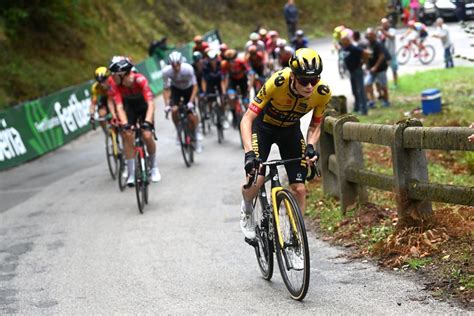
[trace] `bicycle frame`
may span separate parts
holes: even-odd
[[[278,235],[279,237],[279,242],[282,248],[284,248],[283,233],[281,230],[280,220],[278,211],[277,198],[276,200],[277,193],[283,189],[279,179],[279,173],[278,175],[277,165],[270,165],[270,174],[266,177],[265,182],[271,181],[271,188],[272,200],[271,198],[272,203],[273,215],[276,223],[277,229],[279,229]],[[293,212],[288,212],[293,231],[297,233],[297,226],[294,219]],[[291,207],[285,199],[285,208],[290,209]]]
[[[140,163],[141,163],[140,167],[142,171],[146,170],[145,162],[146,164],[145,157],[146,159],[145,146],[143,140],[141,127],[139,126],[135,131],[135,140],[134,151],[134,155],[138,154],[140,158]],[[148,182],[148,174],[145,172],[143,172],[145,184],[146,183]]]

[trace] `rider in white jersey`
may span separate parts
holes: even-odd
[[[182,54],[176,51],[169,54],[169,65],[165,66],[162,71],[162,76],[164,84],[164,91],[163,95],[166,108],[165,109],[166,113],[171,110],[174,124],[177,125],[179,118],[178,106],[180,103],[180,99],[183,98],[183,106],[187,106],[188,118],[191,124],[191,127],[196,133],[198,124],[198,119],[194,109],[194,103],[198,90],[197,82],[193,67],[190,64],[183,62]],[[201,152],[202,148],[199,135],[196,135],[196,152]]]

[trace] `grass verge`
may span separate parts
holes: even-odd
[[[433,296],[445,299],[453,299],[469,309],[474,308],[474,274],[472,249],[474,244],[474,207],[433,203],[434,213],[432,220],[421,227],[408,229],[397,226],[398,221],[394,193],[368,188],[370,203],[356,206],[345,214],[341,214],[339,201],[335,198],[324,195],[320,182],[316,181],[308,184],[309,193],[306,217],[317,224],[325,240],[353,249],[349,256],[353,258],[372,258],[385,267],[400,271],[413,270],[425,278],[426,289],[431,290]],[[392,106],[388,108],[380,108],[372,110],[367,117],[359,117],[362,123],[393,124],[402,119],[409,117],[419,118],[425,126],[466,126],[474,120],[474,87],[466,81],[474,68],[461,68],[436,70],[401,77],[399,88],[391,93]],[[473,186],[474,167],[472,153],[437,151],[426,151],[429,163],[428,169],[431,182],[469,186]],[[383,146],[364,144],[364,162],[367,169],[389,175],[393,174],[390,149]],[[442,91],[443,104],[441,113],[425,116],[420,111],[420,91],[428,88],[438,88]]]

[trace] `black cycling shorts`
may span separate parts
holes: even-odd
[[[136,95],[129,95],[123,98],[124,107],[127,116],[128,124],[135,125],[139,119],[143,122],[145,121],[148,104],[140,93]]]
[[[299,123],[286,128],[273,126],[263,122],[257,119],[253,124],[252,129],[252,143],[253,149],[257,156],[259,158],[263,161],[267,160],[273,143],[278,145],[281,159],[289,159],[304,156],[306,145]],[[305,159],[284,165],[286,170],[290,184],[295,183],[304,183],[307,175],[307,166]],[[260,172],[261,175],[265,175],[265,167]]]
[[[171,86],[171,98],[172,106],[179,105],[181,97],[183,98],[183,105],[186,105],[189,101],[193,91],[194,86],[193,85],[188,88],[184,89],[180,89],[173,86]]]
[[[241,93],[244,98],[248,97],[248,81],[246,76],[241,79],[237,80],[233,80],[231,77],[229,80],[229,89],[233,89],[237,91],[237,87],[239,87]]]

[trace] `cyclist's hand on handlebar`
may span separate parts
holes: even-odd
[[[193,110],[194,108],[194,104],[192,102],[188,102],[187,105],[188,110]]]
[[[252,150],[245,153],[245,164],[244,168],[246,172],[246,174],[255,174],[260,163],[260,161],[257,157],[255,152]]]
[[[124,123],[122,127],[124,131],[130,131],[132,129],[132,125],[128,123],[125,124]]]
[[[110,124],[114,126],[118,126],[120,122],[118,118],[114,117],[113,117],[110,122]]]
[[[153,123],[148,121],[144,121],[142,125],[142,129],[151,131],[155,128],[154,127]]]
[[[166,105],[164,109],[165,113],[169,113],[171,111],[171,107],[172,106],[168,105],[167,106]]]
[[[305,154],[305,158],[310,162],[314,164],[318,159],[319,161],[319,153],[315,150],[313,145],[312,144],[308,144],[306,147]]]

